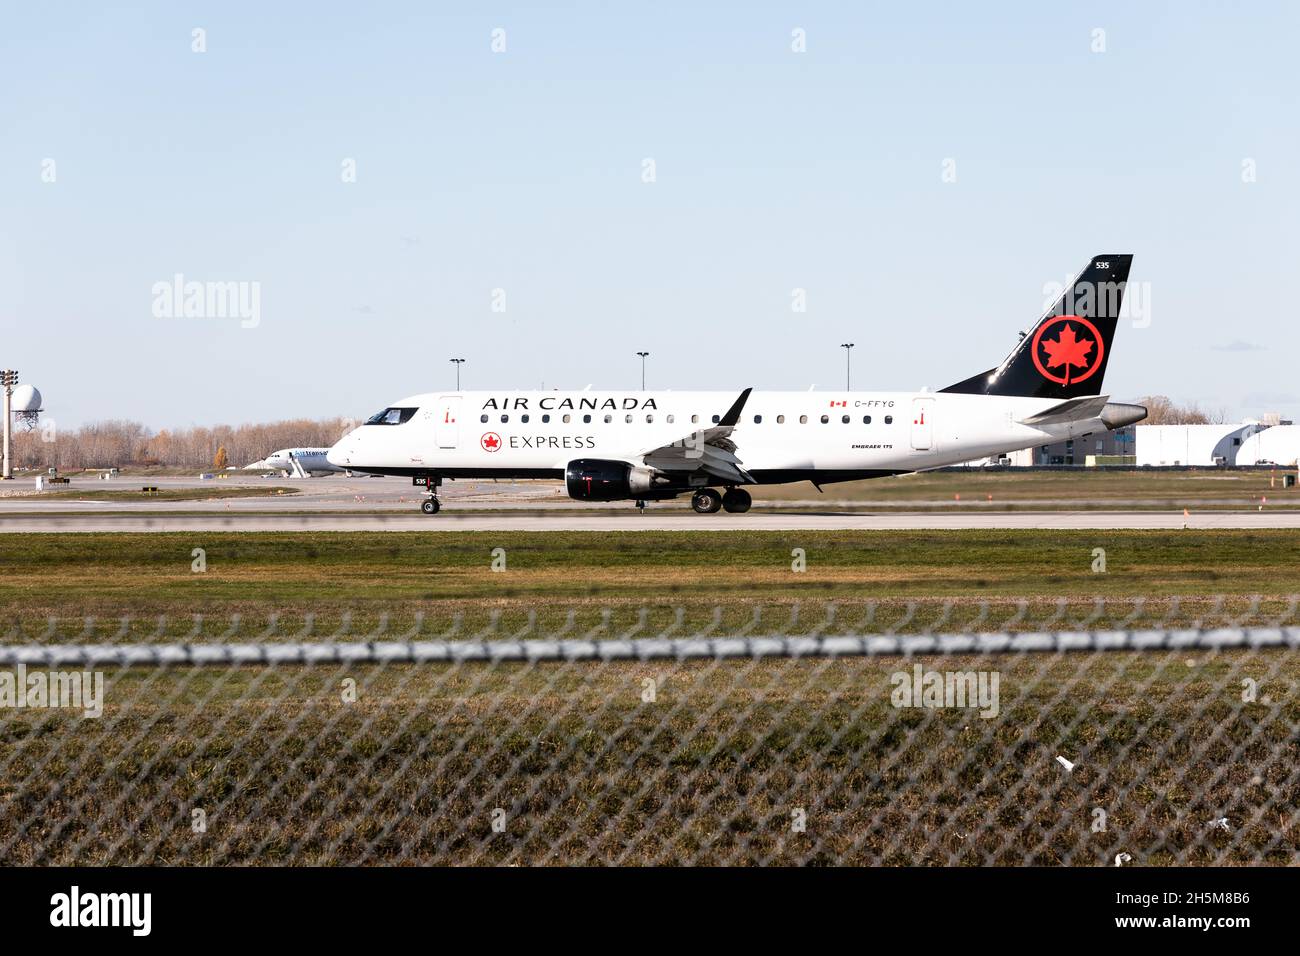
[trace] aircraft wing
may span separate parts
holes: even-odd
[[[1057,424],[1072,421],[1086,420],[1098,417],[1107,403],[1109,396],[1095,396],[1071,399],[1049,407],[1042,411],[1020,420],[1020,424],[1030,425]]]
[[[740,483],[753,483],[754,479],[745,469],[737,453],[736,445],[730,438],[752,389],[746,388],[716,425],[698,430],[673,443],[646,450],[639,453],[645,465],[665,472],[688,473],[702,471],[722,481]]]

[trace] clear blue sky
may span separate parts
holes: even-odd
[[[1300,415],[1297,315],[1289,300],[1300,266],[1300,80],[1295,51],[1300,5],[1285,3],[1038,3],[1001,4],[693,3],[539,5],[152,3],[111,11],[97,4],[8,4],[0,37],[0,359],[38,386],[60,425],[127,416],[155,427],[368,413],[399,396],[451,384],[450,356],[466,357],[465,387],[635,387],[639,349],[648,349],[652,388],[837,387],[843,382],[843,341],[854,341],[857,388],[941,387],[995,364],[1042,307],[1044,283],[1064,280],[1096,252],[1135,252],[1133,282],[1149,283],[1150,326],[1122,325],[1105,390],[1123,398],[1155,391],[1243,415],[1273,409]],[[237,319],[156,319],[151,288],[179,273],[192,280],[260,282],[261,324],[243,329]],[[792,289],[807,289],[807,313],[791,312]],[[191,52],[193,28],[206,29],[207,53]],[[806,30],[807,53],[791,52],[793,29]],[[357,182],[340,181],[344,159],[356,159]],[[493,29],[505,29],[506,53],[491,52]],[[643,159],[654,159],[657,182],[642,183]],[[957,182],[941,181],[944,159],[955,159]],[[1105,29],[1105,53],[1092,53],[1094,28]],[[1258,181],[1242,182],[1244,159],[1254,160]],[[495,288],[505,289],[505,313],[491,311]],[[55,182],[42,182],[44,160],[55,160]]]

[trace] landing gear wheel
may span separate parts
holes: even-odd
[[[721,506],[729,513],[744,513],[751,509],[752,499],[748,492],[739,488],[731,488],[721,497]]]
[[[707,488],[694,494],[691,502],[693,510],[701,514],[713,514],[720,510],[722,503],[722,497],[715,489]]]
[[[425,515],[433,515],[438,513],[440,509],[440,500],[435,497],[431,497],[422,502],[421,509]]]

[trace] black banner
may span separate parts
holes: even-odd
[[[435,943],[451,934],[486,930],[494,948],[513,937],[529,947],[560,938],[579,939],[599,926],[603,936],[612,922],[645,941],[714,939],[732,945],[749,936],[762,943],[774,923],[818,933],[845,933],[866,941],[901,934],[917,941],[966,940],[973,944],[1028,930],[1039,940],[1178,939],[1192,934],[1227,943],[1258,930],[1277,932],[1291,925],[1295,874],[1283,868],[1215,869],[939,869],[801,870],[369,869],[99,869],[0,869],[0,886],[6,941],[77,935],[81,943],[97,937],[128,943],[312,943],[373,942],[390,932],[419,933]]]

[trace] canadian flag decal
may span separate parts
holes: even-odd
[[[834,400],[830,400],[830,407],[847,407],[847,400],[842,400],[838,401]]]

